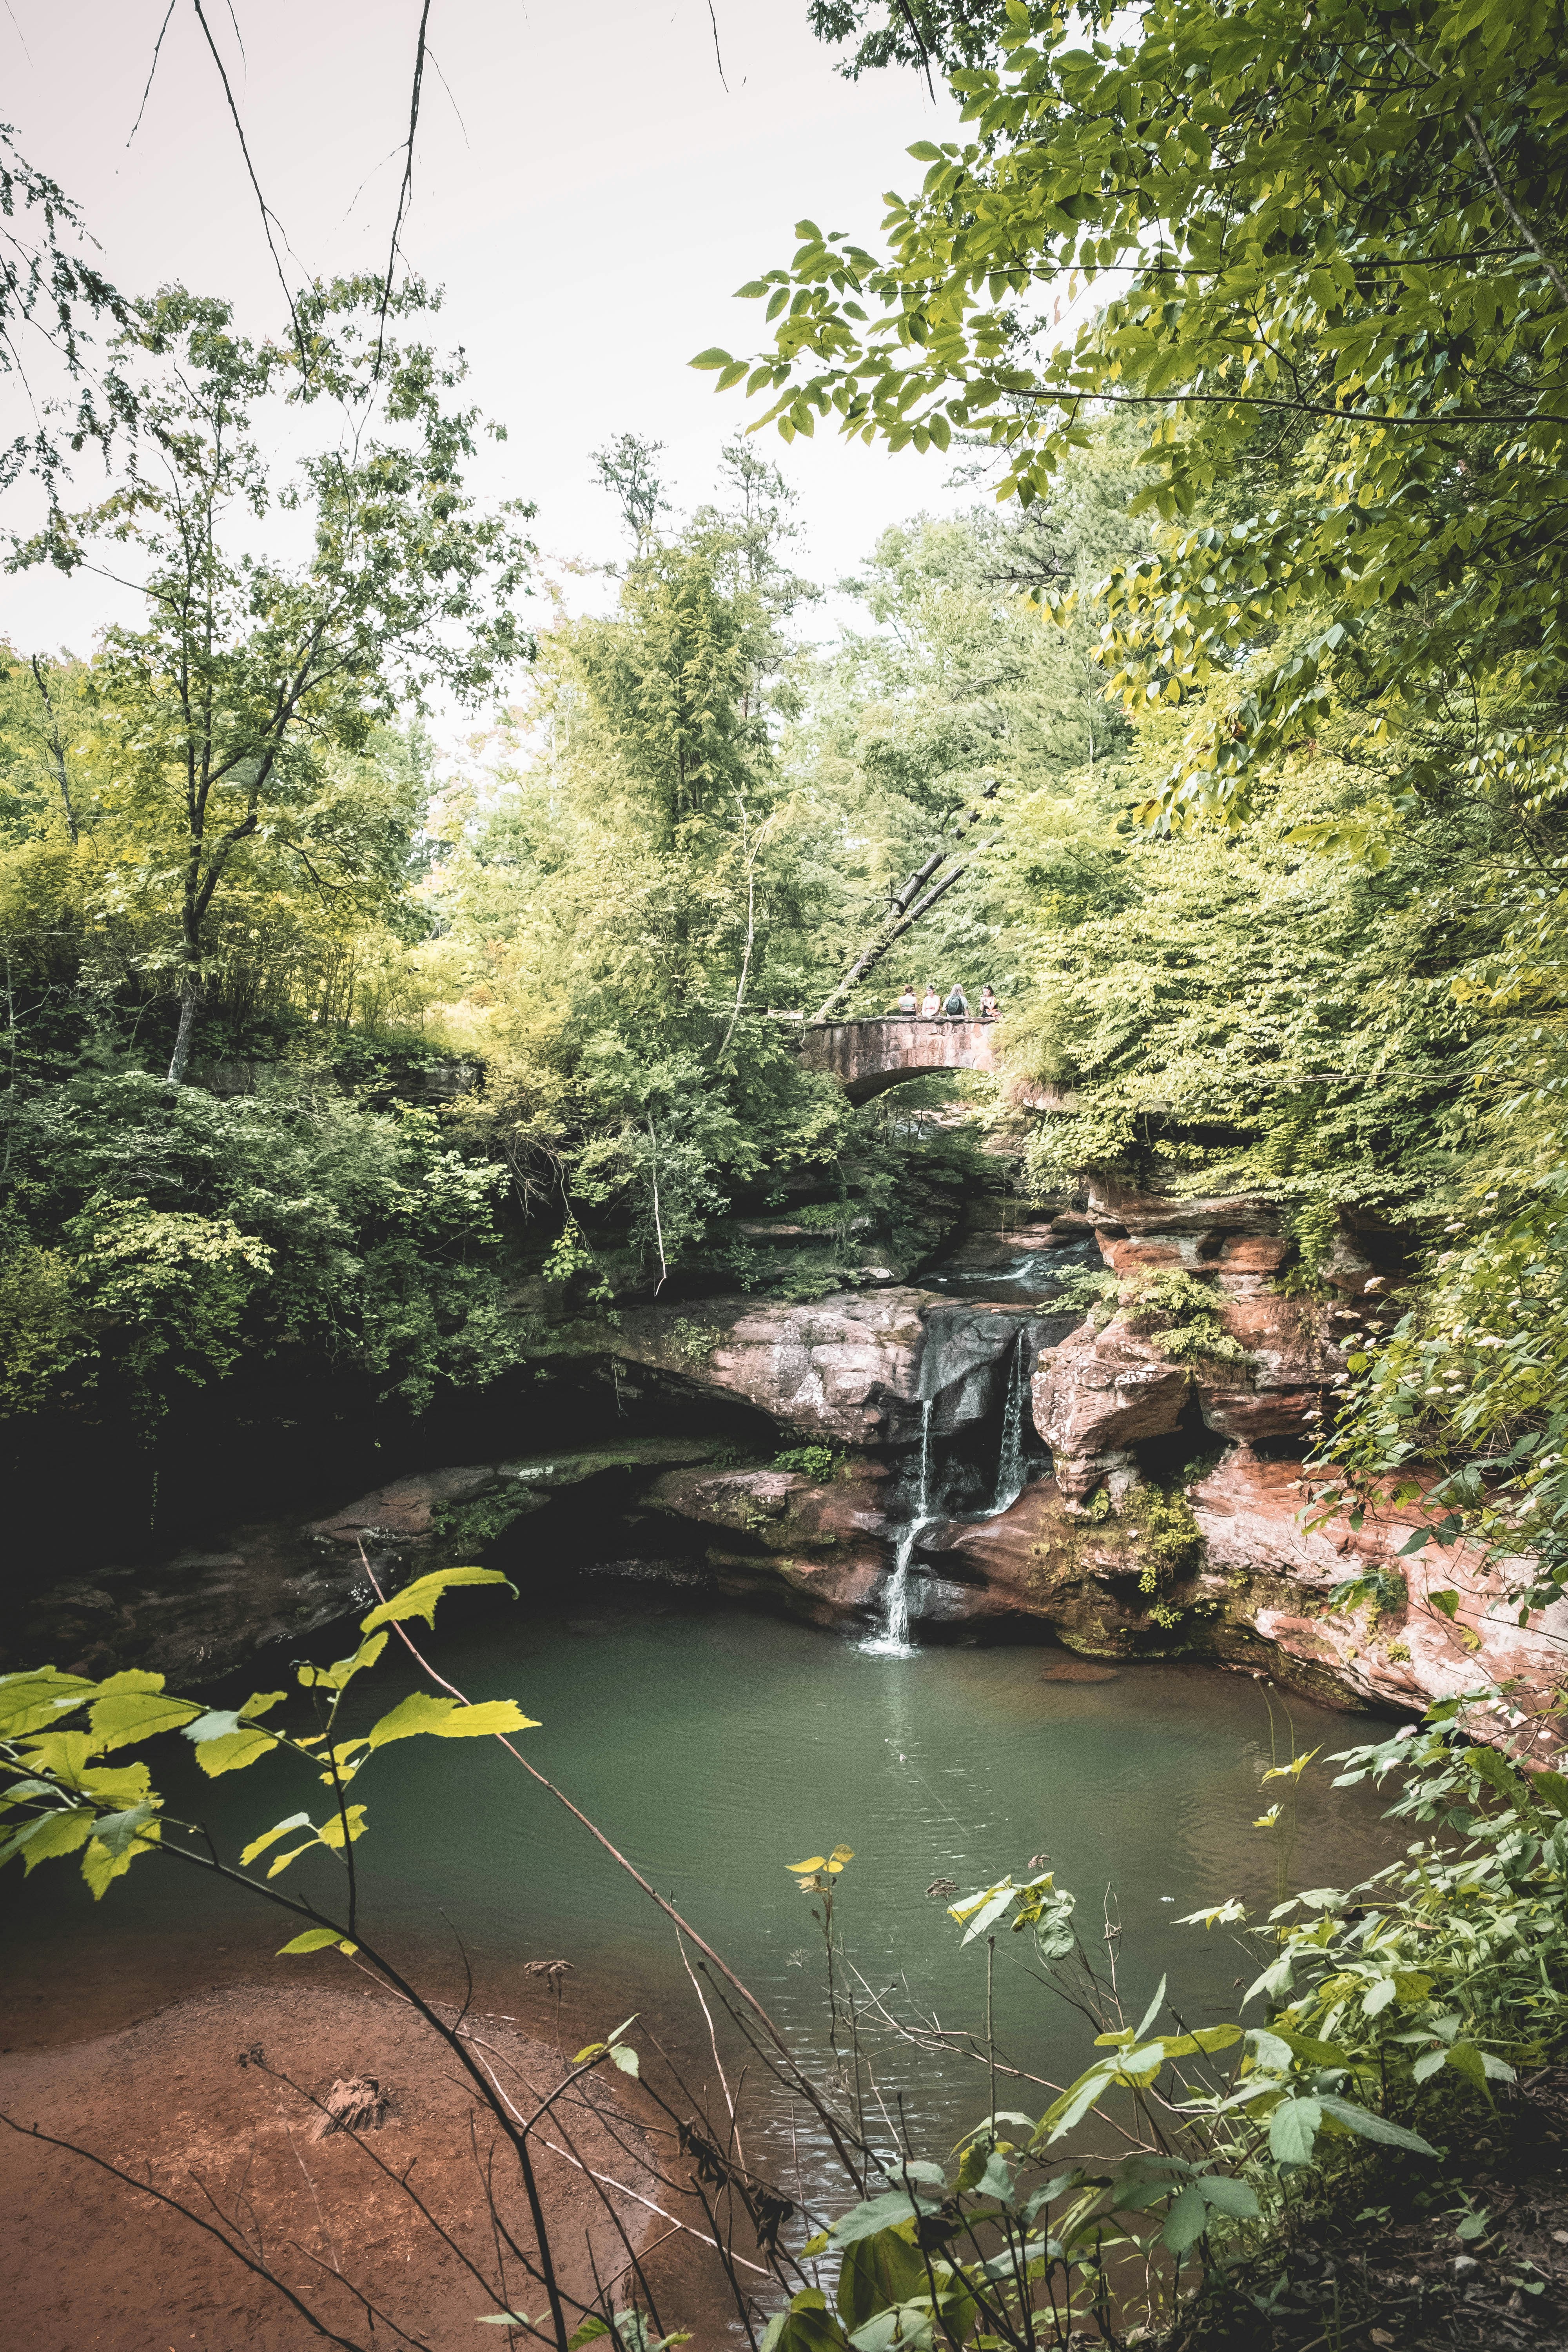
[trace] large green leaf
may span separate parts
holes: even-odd
[[[1256,2193],[1247,2182],[1225,2176],[1203,2174],[1195,2176],[1194,2184],[1210,2207],[1234,2219],[1256,2219],[1261,2211]]]
[[[279,1745],[279,1737],[260,1727],[247,1725],[213,1711],[187,1728],[184,1735],[196,1743],[196,1759],[202,1770],[211,1777],[249,1766]],[[203,1724],[213,1727],[203,1730]]]
[[[419,1691],[409,1694],[369,1731],[368,1745],[372,1750],[400,1739],[426,1734],[443,1738],[500,1736],[539,1727],[535,1720],[523,1717],[513,1700],[500,1700],[467,1705],[450,1696]]]
[[[858,2205],[835,2221],[829,2234],[835,2245],[847,2248],[899,2223],[910,2221],[917,2212],[929,2216],[940,2210],[940,2200],[901,2189],[886,2191]]]
[[[15,1738],[29,1732],[45,1729],[100,1687],[88,1678],[62,1673],[51,1665],[0,1676],[0,1738]]]
[[[852,2332],[875,2314],[927,2291],[927,2263],[918,2249],[894,2229],[885,2229],[848,2243],[842,2264],[837,2295],[837,2311],[846,2329]]]
[[[1039,2133],[1045,2135],[1047,2145],[1054,2143],[1079,2122],[1113,2082],[1117,2069],[1115,2061],[1107,2061],[1087,2070],[1058,2097],[1040,2120]]]
[[[1173,2200],[1161,2233],[1163,2244],[1180,2256],[1195,2242],[1207,2226],[1208,2208],[1197,2184],[1189,2181]]]
[[[154,1852],[161,1834],[156,1819],[147,1819],[121,1844],[118,1851],[96,1836],[86,1844],[81,1872],[96,1900],[100,1899],[110,1884],[126,1874],[138,1857]]]
[[[117,1813],[99,1816],[94,1828],[94,1837],[112,1858],[119,1858],[137,1840],[147,1833],[157,1809],[154,1801],[149,1797]]]
[[[54,1811],[26,1823],[0,1843],[0,1865],[20,1853],[24,1862],[25,1873],[29,1874],[37,1863],[78,1850],[91,1836],[95,1816],[86,1806]]]
[[[517,1588],[500,1572],[470,1566],[434,1571],[417,1580],[368,1613],[361,1622],[361,1632],[368,1635],[383,1626],[420,1617],[433,1628],[435,1609],[441,1597],[448,1591],[470,1586],[506,1585],[515,1595]]]
[[[1269,2149],[1277,2163],[1304,2165],[1311,2163],[1317,2137],[1323,2116],[1323,2104],[1313,2098],[1286,2098],[1276,2106],[1269,2118]]]
[[[163,1692],[163,1676],[150,1674],[144,1676],[119,1675],[112,1681],[122,1685],[134,1682],[141,1686],[116,1689],[107,1685],[93,1704],[89,1717],[92,1736],[99,1748],[108,1750],[189,1725],[205,1711],[200,1702]]]
[[[1372,2141],[1434,2158],[1439,2152],[1420,2135],[1341,2096],[1321,2094],[1314,2103],[1321,2108],[1322,2114],[1352,2133]]]
[[[847,2339],[837,2317],[827,2311],[824,2295],[818,2290],[806,2290],[795,2297],[789,2308],[772,2318],[760,2342],[759,2352],[846,2352]]]

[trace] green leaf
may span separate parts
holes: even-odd
[[[621,2072],[637,2078],[639,2074],[639,2063],[637,2053],[632,2046],[622,2043],[611,2042],[608,2046],[608,2054],[612,2062]]]
[[[201,1703],[163,1692],[163,1675],[142,1676],[145,1687],[101,1694],[92,1706],[89,1718],[92,1738],[100,1749],[110,1750],[192,1723],[193,1717],[203,1714]],[[116,1676],[114,1681],[124,1683],[129,1676]]]
[[[1318,2067],[1348,2067],[1353,2063],[1352,2053],[1342,2045],[1307,2035],[1278,2020],[1270,2029],[1255,2029],[1255,2037],[1260,2040],[1265,2031],[1270,2038],[1284,2045],[1285,2057],[1276,2062],[1282,2072],[1290,2053]]]
[[[1141,2023],[1132,2036],[1133,2043],[1142,2042],[1155,2021],[1164,2002],[1168,1980],[1167,1976],[1163,1976]]]
[[[908,2300],[927,2287],[925,2263],[918,2249],[894,2229],[886,2229],[849,2243],[842,2266],[836,2297],[838,2314],[847,2330],[854,2330],[879,2312]]]
[[[1456,1620],[1460,1600],[1459,1592],[1450,1590],[1428,1591],[1426,1597],[1430,1604],[1439,1610],[1452,1621]]]
[[[334,1812],[326,1819],[318,1832],[321,1842],[330,1849],[341,1850],[346,1843],[356,1841],[364,1832],[366,1807],[363,1804],[348,1805],[342,1814]]]
[[[1203,2233],[1207,2225],[1207,2206],[1197,2184],[1188,2182],[1172,2202],[1161,2233],[1162,2242],[1177,2256],[1186,2252]]]
[[[353,1675],[374,1665],[381,1655],[390,1636],[384,1631],[363,1642],[352,1655],[322,1669],[306,1664],[297,1668],[297,1678],[301,1687],[328,1687],[341,1692]]]
[[[298,1828],[310,1826],[310,1817],[308,1812],[300,1811],[279,1822],[253,1841],[242,1850],[240,1860],[242,1867],[247,1867],[253,1860],[276,1842],[279,1838]]]
[[[116,1852],[96,1835],[89,1841],[83,1856],[82,1875],[96,1899],[100,1899],[110,1884],[126,1874],[138,1856],[154,1851],[160,1835],[156,1821],[150,1821],[140,1826],[140,1834],[131,1834]]]
[[[808,2294],[796,2296],[789,2309],[772,2319],[761,2341],[759,2352],[846,2352],[847,2339],[838,2320],[826,2310],[825,2299],[817,2293],[808,2301]]]
[[[1282,2100],[1269,2117],[1269,2149],[1277,2163],[1310,2165],[1324,2111],[1321,2102],[1310,2098],[1289,2098]]]
[[[107,1853],[116,1858],[121,1855],[155,1816],[156,1807],[152,1799],[145,1799],[129,1809],[98,1818],[94,1831],[95,1839],[103,1845]]]
[[[239,1724],[237,1717],[213,1711],[187,1727],[184,1735],[196,1744],[196,1761],[203,1771],[210,1777],[245,1768],[279,1745],[278,1736],[261,1727]]]
[[[718,347],[710,347],[690,360],[688,364],[694,369],[710,370],[725,368],[731,364],[731,354]]]
[[[1040,2131],[1046,2134],[1047,2146],[1063,2136],[1076,2125],[1110,2086],[1116,2070],[1114,2062],[1108,2061],[1088,2070],[1055,2101],[1041,2118]]]
[[[1474,2043],[1467,2041],[1457,2041],[1446,2053],[1447,2064],[1487,2095],[1490,2096],[1488,2074],[1480,2053]]]
[[[367,1745],[374,1750],[402,1738],[427,1734],[444,1738],[498,1736],[539,1727],[535,1720],[523,1717],[513,1700],[497,1700],[468,1706],[452,1697],[419,1691],[410,1694],[369,1731]]]
[[[940,2210],[939,2202],[916,2192],[912,2201],[910,2194],[900,2189],[881,2193],[852,2209],[834,2222],[829,2232],[836,2245],[841,2248],[851,2246],[892,2226],[913,2220],[917,2212],[929,2215]]]
[[[473,1567],[458,1567],[433,1572],[418,1580],[361,1620],[361,1633],[369,1634],[382,1626],[419,1617],[433,1627],[436,1605],[447,1591],[458,1588],[503,1584],[516,1595],[517,1588],[501,1572]]]
[[[1210,2207],[1235,2219],[1251,2219],[1259,2216],[1260,2209],[1256,2193],[1247,2182],[1228,2177],[1205,2174],[1196,2177],[1194,2184]]]
[[[1438,2151],[1419,2135],[1344,2098],[1321,2093],[1316,2102],[1324,2116],[1369,2141],[1397,2147],[1435,2158]]]
[[[53,1665],[0,1676],[0,1737],[13,1738],[32,1731],[47,1728],[100,1687],[89,1679],[59,1672]]]
[[[86,1843],[92,1832],[95,1816],[87,1806],[66,1810],[62,1809],[24,1824],[0,1845],[0,1865],[20,1853],[27,1875],[39,1862],[74,1852]]]
[[[310,1953],[335,1945],[347,1955],[359,1949],[357,1944],[342,1939],[335,1930],[329,1928],[312,1928],[302,1933],[277,1950],[277,1956]]]

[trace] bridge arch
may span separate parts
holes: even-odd
[[[863,1103],[897,1084],[936,1071],[957,1069],[998,1070],[996,1021],[887,1015],[815,1024],[803,1030],[799,1049],[802,1067],[835,1076],[852,1102]]]

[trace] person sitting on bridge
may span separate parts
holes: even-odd
[[[999,1006],[992,984],[985,982],[982,991],[979,1007],[979,1018],[984,1021],[999,1018]]]
[[[919,1007],[914,983],[910,982],[906,984],[898,1001],[897,1010],[900,1014],[911,1015],[917,1013]]]
[[[928,981],[920,1010],[921,1016],[927,1019],[936,1019],[942,1011],[942,1002],[933,983]]]
[[[969,1007],[961,984],[955,980],[942,1009],[949,1019],[963,1019],[968,1016]]]

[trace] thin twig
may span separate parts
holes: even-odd
[[[287,281],[272,231],[276,217],[266,202],[253,163],[228,76],[202,6],[202,0],[193,0],[195,11],[220,76],[247,173],[259,206],[268,244],[290,315],[302,371],[308,372],[308,361],[300,317]]]
[[[400,235],[412,194],[415,136],[418,121],[431,0],[424,0],[417,38],[404,171],[395,210],[379,317],[374,372],[379,376],[384,353],[385,329],[399,248]]]

